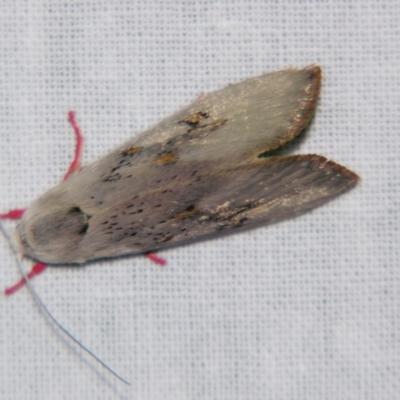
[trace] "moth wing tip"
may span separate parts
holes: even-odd
[[[304,159],[307,159],[313,163],[318,163],[319,167],[328,171],[332,174],[339,176],[344,180],[345,180],[349,189],[355,186],[361,179],[359,175],[342,165],[334,161],[327,159],[326,157],[315,154],[304,155]]]
[[[316,64],[311,64],[303,69],[309,72],[310,72],[310,78],[313,79],[321,80],[322,72],[322,67]]]

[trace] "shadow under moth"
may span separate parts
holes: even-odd
[[[316,105],[321,83],[321,69],[316,65],[301,70],[291,69],[270,73],[241,82],[199,98],[190,105],[91,164],[76,168],[68,178],[36,200],[25,212],[17,228],[19,250],[24,255],[46,264],[84,263],[94,259],[155,251],[162,248],[235,231],[239,231],[273,222],[302,213],[328,201],[356,184],[358,176],[346,168],[319,155],[273,156],[271,152],[297,136],[308,124]]]

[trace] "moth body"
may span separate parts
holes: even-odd
[[[299,134],[308,123],[315,108],[320,87],[321,73],[319,66],[311,66],[301,70],[292,69],[271,73],[232,85],[203,97],[97,161],[84,167],[35,201],[27,210],[17,229],[20,247],[23,254],[39,261],[51,264],[66,263],[82,263],[93,259],[152,251],[227,232],[238,231],[272,222],[301,213],[327,201],[356,184],[358,176],[342,166],[317,155],[271,156],[267,155]]]

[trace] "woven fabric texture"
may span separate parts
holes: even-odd
[[[313,1],[287,0],[154,1],[92,0],[87,1],[17,0],[0,3],[0,212],[26,205],[60,181],[73,155],[74,138],[66,117],[69,110],[75,110],[85,136],[84,162],[95,159],[203,94],[251,76],[291,67],[304,67],[315,62],[323,68],[323,84],[315,118],[294,152],[325,155],[358,173],[363,179],[354,190],[304,216],[248,232],[160,252],[168,261],[168,267],[160,268],[142,256],[93,263],[81,268],[52,268],[34,280],[34,288],[59,322],[132,385],[125,386],[91,360],[92,368],[63,343],[43,319],[26,289],[0,301],[0,398],[11,399],[265,400],[400,399],[400,252],[399,247],[400,151],[400,2],[396,0]],[[2,289],[19,279],[14,256],[2,236],[0,240],[0,281]],[[5,221],[5,228],[12,234],[16,223]]]

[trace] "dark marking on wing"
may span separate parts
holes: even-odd
[[[110,173],[101,181],[106,182],[114,182],[120,180],[122,177],[123,176],[119,173]]]
[[[211,116],[208,112],[200,111],[194,114],[177,122],[180,124],[187,124],[189,127],[188,131],[184,134],[180,140],[183,138],[191,139],[196,138],[203,138],[211,132],[224,125],[228,120],[226,119],[222,119],[209,123],[203,123],[205,119],[211,118]],[[168,144],[172,144],[172,141],[169,141]]]
[[[183,211],[178,214],[173,218],[176,220],[181,220],[186,218],[191,217],[199,213],[199,212],[194,205],[190,205]]]
[[[199,127],[198,126],[202,120],[209,118],[210,116],[207,112],[203,111],[200,111],[178,122],[180,124],[187,124],[193,129],[197,127]]]
[[[196,127],[192,129],[187,132],[189,139],[201,139],[206,137],[207,135],[216,130],[220,127],[226,124],[228,121],[227,119],[224,119],[217,121],[214,123]]]

